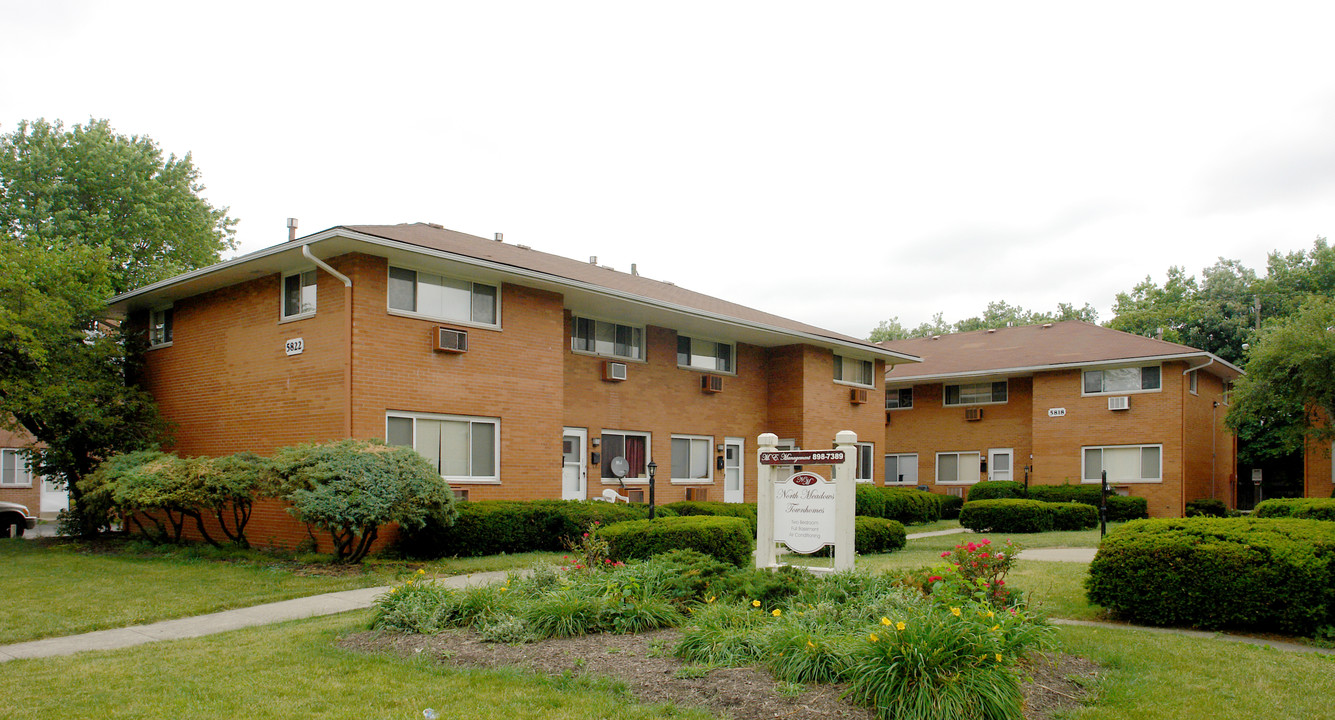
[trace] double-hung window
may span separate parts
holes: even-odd
[[[696,436],[674,435],[671,439],[671,478],[673,482],[708,482],[712,480],[711,474],[713,438],[706,436]]]
[[[285,276],[283,282],[282,315],[283,319],[291,319],[313,315],[316,310],[316,290],[317,274],[314,269]]]
[[[886,394],[885,407],[887,410],[896,409],[911,409],[913,406],[913,388],[902,388],[900,389],[887,389]]]
[[[499,480],[498,469],[499,447],[499,420],[495,418],[435,415],[408,413],[389,413],[387,417],[386,439],[388,444],[412,447],[430,462],[445,479],[452,482],[495,482]]]
[[[980,480],[981,456],[979,452],[948,452],[936,454],[936,482],[943,484],[955,484],[976,483]]]
[[[834,381],[869,387],[874,387],[874,362],[870,360],[848,358],[837,354],[834,357]]]
[[[1159,365],[1117,368],[1085,371],[1083,375],[1083,392],[1087,395],[1096,394],[1158,391],[1161,387],[1161,369]]]
[[[949,406],[987,404],[998,404],[1007,402],[1007,381],[1002,381],[954,385],[944,385],[944,405]]]
[[[729,343],[718,342],[683,336],[678,336],[677,349],[677,364],[681,367],[717,372],[733,373],[734,346]]]
[[[150,347],[157,347],[171,345],[173,336],[173,311],[171,307],[151,310],[149,318],[149,335]]]
[[[490,326],[499,326],[499,292],[496,286],[391,266],[389,270],[388,289],[388,307],[392,310],[416,314],[433,319]]]
[[[1117,484],[1162,481],[1162,445],[1148,445],[1084,447],[1082,461],[1083,467],[1082,478],[1085,483],[1101,483],[1102,473],[1106,470],[1108,482]]]
[[[644,332],[642,328],[575,316],[572,337],[572,351],[633,360],[641,360],[645,359],[644,346]]]
[[[23,449],[0,449],[0,487],[32,487],[32,477],[28,462]]]
[[[601,435],[601,478],[604,483],[613,483],[619,480],[612,467],[613,460],[618,457],[624,458],[627,464],[627,471],[623,479],[628,480],[647,480],[647,464],[651,449],[650,442],[650,434],[645,432],[604,430]]]
[[[856,444],[857,456],[855,472],[855,478],[856,482],[874,483],[874,443],[857,442]]]
[[[884,458],[884,485],[917,485],[918,458],[917,454],[886,454]]]

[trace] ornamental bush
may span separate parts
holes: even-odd
[[[946,520],[951,520],[958,519],[960,511],[964,503],[964,499],[958,496],[946,495],[942,494],[936,496],[941,498],[941,519]]]
[[[621,522],[606,526],[601,535],[610,545],[609,557],[615,561],[647,558],[676,549],[693,550],[713,556],[721,561],[740,566],[745,565],[752,557],[753,538],[747,521],[740,518],[715,516],[686,516]]]
[[[1092,564],[1086,586],[1090,601],[1109,609],[1125,620],[1142,624],[1277,632],[1306,635],[1335,622],[1335,524],[1312,520],[1249,518],[1189,518],[1136,521],[1117,529],[1104,539]]]
[[[1050,504],[1033,500],[1011,499],[968,501],[962,507],[959,520],[960,525],[976,532],[1031,533],[1051,531],[1054,526],[1054,515],[1050,508]]]
[[[906,543],[906,532],[904,526],[897,521],[880,518],[857,516],[855,520],[855,551],[860,554],[876,554],[893,552],[902,549]]]
[[[887,488],[868,485],[859,485],[856,489],[856,515],[896,520],[905,525],[922,524],[939,520],[942,516],[944,507],[947,503],[946,496],[907,488]]]
[[[444,525],[428,522],[423,528],[401,532],[396,550],[404,556],[418,558],[460,557],[562,550],[565,542],[578,538],[590,524],[597,522],[604,526],[616,522],[647,518],[647,505],[592,501],[536,500],[532,501],[495,501],[459,502],[454,504],[459,514],[453,523]]]
[[[968,501],[995,499],[1025,499],[1025,489],[1022,484],[1014,481],[989,481],[979,483],[970,487],[968,491]]]
[[[1202,498],[1190,501],[1186,504],[1184,514],[1187,517],[1195,517],[1199,516],[1214,517],[1226,517],[1230,514],[1227,506],[1223,501],[1212,498]]]
[[[1098,526],[1098,512],[1095,507],[1080,503],[1047,503],[1047,508],[1053,517],[1053,529],[1059,531],[1075,531],[1091,529]]]
[[[1089,485],[1029,485],[1028,499],[1049,502],[1076,502],[1098,507],[1100,503],[1100,486],[1095,484]],[[1120,522],[1148,517],[1148,504],[1146,499],[1141,497],[1127,497],[1111,494],[1107,498],[1108,522]]]
[[[698,515],[739,517],[747,520],[751,527],[753,537],[757,524],[757,503],[733,503],[698,501],[682,501],[664,505],[658,508],[658,512],[669,511],[664,516],[689,516]]]
[[[292,505],[288,510],[298,520],[330,532],[338,562],[357,563],[369,552],[381,526],[392,523],[409,530],[424,527],[429,520],[443,526],[452,522],[456,514],[450,488],[434,467],[412,448],[390,446],[376,440],[343,440],[324,444],[310,444],[279,449],[274,458],[274,471],[280,479],[284,499]]]
[[[1299,498],[1265,500],[1255,506],[1253,516],[1263,518],[1276,518],[1287,517],[1318,520],[1335,521],[1335,499]]]

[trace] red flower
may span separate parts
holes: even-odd
[[[948,557],[952,554],[948,551],[941,553],[941,557],[946,558],[944,557]]]
[[[939,581],[943,579],[941,576],[930,576],[928,579],[929,582],[934,582]]]
[[[980,544],[985,545],[991,544],[990,543],[990,539],[983,539]]]
[[[999,586],[1003,586],[1005,585],[1005,581],[1003,580],[997,580],[997,585]]]
[[[977,550],[977,546],[973,543],[971,542],[967,544],[967,550],[971,552]]]

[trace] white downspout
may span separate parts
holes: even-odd
[[[311,253],[308,245],[302,245],[301,249],[304,257],[314,263],[316,266],[332,275],[341,281],[346,287],[351,288],[352,284],[351,279],[341,273]]]

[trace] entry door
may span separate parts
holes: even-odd
[[[562,500],[587,500],[587,465],[586,460],[587,430],[583,428],[572,428],[568,427],[563,430],[562,447]]]
[[[743,464],[744,452],[744,438],[727,437],[724,443],[724,503],[740,503],[744,501],[744,468]]]
[[[988,454],[989,481],[1008,481],[1013,480],[1012,464],[1013,460],[1013,449],[989,449]]]

